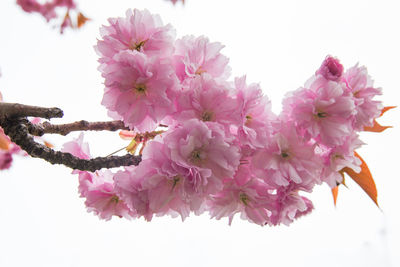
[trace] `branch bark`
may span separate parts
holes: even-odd
[[[55,134],[66,135],[73,131],[99,131],[106,130],[110,131],[123,130],[129,130],[129,128],[125,126],[122,121],[117,121],[95,122],[90,122],[83,120],[72,123],[56,125],[46,122],[39,124],[33,124],[29,125],[29,132],[33,135],[37,136],[41,136],[45,134]]]
[[[12,103],[0,102],[0,118],[5,118],[24,117],[28,117],[28,116],[44,118],[48,119],[53,118],[59,118],[63,117],[63,111],[60,109],[55,107],[53,108],[46,108],[35,106],[25,105],[17,103]]]
[[[109,130],[114,131],[120,129],[127,129],[121,121],[101,122],[95,122],[91,123],[86,121],[79,121],[74,123],[58,125],[53,125],[47,122],[40,125],[35,125],[28,121],[27,116],[31,116],[45,118],[58,118],[63,116],[62,110],[58,108],[45,108],[12,103],[8,103],[0,102],[0,125],[6,134],[10,137],[11,141],[17,144],[31,156],[44,159],[52,164],[61,164],[74,169],[93,172],[103,168],[111,168],[123,166],[138,165],[141,160],[141,155],[136,156],[129,154],[122,156],[99,157],[88,160],[76,157],[69,153],[57,151],[36,142],[31,134],[40,136],[46,133],[56,133],[65,135],[72,131],[85,130]]]

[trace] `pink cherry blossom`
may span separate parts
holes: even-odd
[[[338,59],[328,56],[324,61],[319,69],[316,73],[322,75],[325,79],[333,81],[339,81],[342,75],[343,71],[343,67],[340,63]]]
[[[172,130],[163,137],[163,141],[171,151],[171,159],[180,166],[190,169],[193,173],[196,180],[194,182],[197,188],[203,187],[212,180],[218,180],[226,178],[232,178],[239,164],[240,154],[238,148],[233,145],[234,138],[225,135],[223,128],[216,123],[205,123],[195,119],[191,119]]]
[[[214,78],[218,78],[225,79],[229,77],[230,73],[230,68],[228,65],[229,59],[220,53],[220,51],[224,46],[216,42],[210,42],[209,39],[203,36],[198,37],[190,36],[186,36],[177,40],[175,44],[176,49],[175,52],[174,60],[176,68],[176,72],[181,81],[182,81],[188,78],[192,78],[203,73],[207,73]]]
[[[150,55],[164,56],[169,55],[173,52],[173,44],[175,40],[175,32],[171,25],[164,26],[159,15],[153,15],[147,10],[142,10],[134,9],[134,11],[130,10],[127,10],[125,18],[110,18],[109,20],[110,26],[104,26],[100,29],[102,40],[98,40],[96,50],[101,57],[99,60],[101,63],[110,62],[116,54],[122,51],[129,50],[135,50]]]
[[[131,209],[135,210],[139,216],[144,216],[147,220],[151,219],[153,214],[160,215],[168,214],[174,217],[180,215],[183,221],[189,214],[191,210],[198,214],[202,209],[202,203],[204,202],[206,189],[202,190],[196,190],[194,183],[195,179],[189,169],[178,165],[170,159],[170,152],[166,145],[157,141],[152,141],[144,148],[142,163],[134,169],[126,168],[124,172],[120,172],[114,177],[118,193]]]
[[[270,217],[270,221],[268,224],[274,225],[278,225],[282,223],[288,225],[298,218],[305,215],[310,213],[314,209],[312,202],[304,196],[299,195],[297,185],[294,183],[292,181],[290,185],[286,187],[282,187],[277,190],[276,196],[275,207],[272,211],[272,215]]]
[[[26,12],[31,13],[39,13],[48,21],[57,18],[58,16],[56,9],[60,7],[66,9],[66,16],[69,16],[69,11],[76,9],[76,3],[72,0],[54,0],[48,1],[42,2],[44,1],[30,0],[17,0],[17,4]],[[68,20],[64,20],[61,26],[61,34],[65,27],[71,27],[73,24],[68,24]]]
[[[180,122],[182,122],[194,118],[206,122],[216,122],[225,126],[226,129],[230,129],[230,125],[237,125],[240,120],[240,109],[239,102],[231,96],[231,92],[226,87],[226,83],[219,83],[208,75],[204,75],[200,77],[197,77],[190,83],[189,88],[181,93],[177,102],[177,113],[173,117]]]
[[[85,204],[89,212],[93,212],[102,219],[109,220],[114,216],[129,218],[136,216],[121,199],[117,195],[114,189],[113,174],[110,170],[103,170],[92,173],[93,172],[81,171],[74,171],[73,173],[79,175],[79,192],[81,197],[85,198]],[[62,151],[70,153],[77,157],[84,159],[90,159],[89,149],[88,144],[83,142],[83,133],[78,138],[65,144],[64,145]]]
[[[381,101],[373,100],[374,97],[381,94],[381,88],[373,88],[373,82],[367,71],[366,67],[359,67],[357,65],[347,70],[343,76],[343,80],[346,84],[346,88],[349,93],[354,97],[355,107],[356,113],[354,119],[354,128],[360,131],[366,126],[373,126],[373,120],[380,116],[383,107]]]
[[[13,155],[25,155],[27,154],[23,151],[22,151],[20,147],[11,141],[9,137],[5,135],[4,131],[0,126],[0,170],[10,169],[13,159]]]
[[[212,195],[208,201],[211,217],[218,219],[225,217],[229,217],[229,224],[231,224],[234,216],[237,212],[241,214],[241,218],[260,225],[265,225],[269,219],[271,212],[270,210],[273,205],[273,199],[269,197],[268,192],[271,188],[261,180],[254,177],[253,178],[248,165],[241,165],[235,175],[234,179],[229,179],[225,180],[223,189],[217,193]]]
[[[0,170],[10,169],[12,161],[13,160],[12,155],[10,152],[2,150],[0,150]]]
[[[363,143],[358,137],[358,135],[354,133],[353,135],[350,135],[342,145],[329,148],[325,148],[325,152],[320,155],[323,157],[325,167],[322,174],[321,179],[328,184],[331,188],[335,187],[342,182],[343,178],[342,174],[340,172],[343,168],[348,167],[356,172],[360,172],[361,168],[360,169],[361,162],[359,158],[354,155],[354,151],[360,147]]]
[[[175,111],[174,102],[178,86],[178,81],[172,68],[168,61],[160,60],[155,57],[149,57],[135,50],[133,51],[123,51],[114,57],[115,62],[108,64],[103,70],[103,75],[105,78],[105,91],[102,103],[111,112],[110,115],[117,113],[116,119],[122,118],[127,126],[132,128],[136,128],[140,131],[153,131],[160,121]]]
[[[287,186],[292,182],[303,185],[309,189],[316,183],[320,183],[319,177],[322,170],[322,163],[314,153],[315,147],[314,145],[304,141],[296,132],[294,125],[290,122],[281,122],[277,129],[271,141],[267,144],[265,149],[258,150],[251,161],[253,171],[257,177],[261,178],[268,184],[272,186]]]
[[[355,113],[355,105],[352,97],[346,95],[340,83],[331,81],[327,81],[323,78],[316,78],[310,80],[307,88],[301,88],[293,93],[288,95],[283,104],[284,113],[290,119],[294,121],[299,133],[304,133],[306,137],[314,139],[326,145],[339,145],[343,143],[347,136],[351,134],[353,130],[351,118]]]
[[[260,86],[257,84],[246,85],[246,76],[243,77],[235,79],[235,87],[237,91],[237,100],[240,104],[241,118],[241,122],[234,125],[238,125],[237,130],[237,134],[241,144],[248,146],[253,149],[257,148],[261,148],[265,146],[270,138],[272,127],[272,122],[276,119],[276,115],[271,112],[271,104],[267,97],[263,95]]]

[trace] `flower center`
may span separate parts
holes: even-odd
[[[194,149],[191,153],[190,157],[190,161],[196,164],[198,164],[202,162],[203,160],[201,153],[201,150],[199,149]]]
[[[214,113],[210,111],[204,111],[201,117],[202,120],[205,121],[212,121],[214,118]]]
[[[196,71],[195,73],[196,75],[200,75],[205,72],[207,71],[203,70],[200,66]]]
[[[321,111],[317,111],[316,115],[314,115],[318,118],[324,118],[328,116],[328,113]]]
[[[181,177],[179,175],[175,175],[177,176],[174,176],[172,182],[171,180],[172,184],[172,189],[170,190],[172,190],[178,185],[181,180]]]
[[[133,44],[132,44],[128,47],[132,50],[136,50],[140,52],[140,51],[146,42],[146,40]]]
[[[241,192],[239,195],[239,198],[242,203],[246,206],[248,205],[248,201],[250,200],[249,198],[245,193]]]
[[[111,197],[110,202],[115,202],[115,204],[118,204],[119,200],[119,197],[115,195]]]
[[[145,84],[136,84],[133,89],[133,91],[139,95],[146,94],[147,90],[147,88]]]
[[[281,152],[281,157],[284,158],[288,158],[290,156],[288,152],[284,151]]]
[[[247,116],[246,114],[246,118],[245,116],[246,120],[245,125],[248,126],[251,122],[253,118],[252,117],[249,113]]]

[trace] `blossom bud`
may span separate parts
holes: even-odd
[[[317,70],[316,75],[320,74],[321,75],[327,80],[338,81],[342,75],[343,71],[343,67],[340,63],[338,59],[328,56],[324,61],[319,69]]]

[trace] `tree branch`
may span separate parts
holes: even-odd
[[[129,154],[122,156],[99,157],[88,160],[76,157],[69,153],[57,151],[43,145],[36,143],[31,133],[40,136],[46,133],[56,133],[65,135],[72,131],[85,130],[109,130],[114,131],[120,129],[128,129],[123,125],[122,121],[96,122],[91,123],[86,121],[79,121],[74,123],[58,125],[53,125],[47,122],[37,125],[33,124],[27,120],[27,116],[46,118],[59,118],[63,116],[63,111],[58,108],[46,108],[13,103],[8,103],[0,102],[0,125],[6,134],[10,137],[11,141],[17,144],[31,156],[44,159],[52,164],[62,164],[73,169],[92,172],[104,168],[111,168],[123,166],[138,165],[141,160],[141,155],[137,156]]]
[[[129,130],[129,128],[125,126],[123,122],[121,121],[94,122],[90,122],[83,120],[72,123],[56,125],[52,124],[48,122],[45,122],[41,124],[32,124],[28,125],[29,133],[36,136],[41,136],[45,134],[55,134],[66,135],[73,131],[97,131],[106,130],[110,131],[123,130]]]
[[[52,164],[62,164],[73,169],[93,172],[103,168],[111,168],[123,166],[138,165],[141,160],[141,156],[136,156],[129,154],[122,156],[99,157],[88,160],[78,158],[69,153],[57,151],[35,142],[32,136],[29,134],[27,124],[30,124],[26,118],[16,118],[11,120],[9,119],[5,122],[3,121],[1,126],[3,127],[5,133],[9,136],[12,141],[18,145],[30,155],[30,156],[44,159]]]
[[[28,116],[44,118],[48,119],[53,118],[59,118],[63,117],[63,111],[58,108],[46,108],[21,104],[17,103],[12,103],[0,102],[0,118],[5,118],[24,117],[28,117]]]

